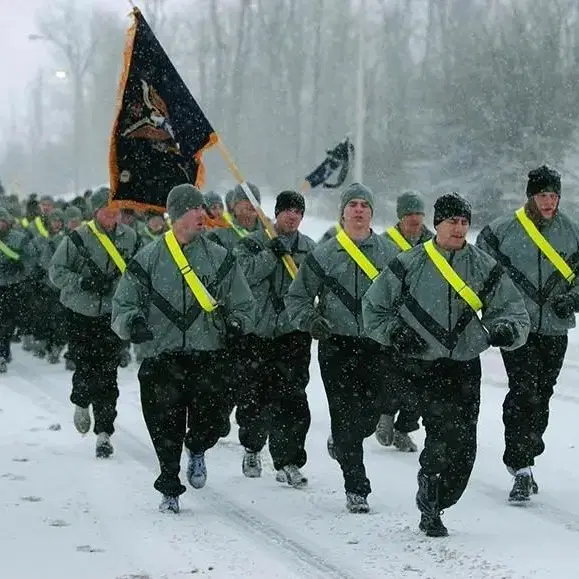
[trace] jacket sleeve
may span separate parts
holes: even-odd
[[[243,272],[249,285],[253,286],[257,285],[274,272],[279,262],[275,255],[256,240],[251,238],[246,237],[239,242],[235,247],[233,251],[237,258]]]
[[[148,316],[149,302],[149,293],[147,289],[129,270],[125,270],[118,284],[112,300],[111,329],[123,340],[130,340],[131,330],[134,320],[140,317],[146,320]]]
[[[482,320],[483,325],[489,329],[497,323],[508,322],[514,325],[516,332],[515,342],[512,346],[504,348],[506,350],[514,350],[520,347],[526,343],[530,329],[530,319],[523,299],[520,293],[512,281],[506,273],[502,273],[492,294],[486,301],[486,307],[483,311]]]
[[[362,310],[365,332],[368,337],[379,343],[387,346],[391,345],[390,340],[390,334],[398,318],[399,302],[401,295],[401,283],[387,266],[375,280],[362,298]]]
[[[225,277],[219,287],[219,292],[220,302],[224,304],[225,314],[235,316],[241,324],[244,333],[249,333],[253,330],[255,323],[255,301],[248,283],[237,260]]]
[[[71,286],[80,291],[80,284],[82,277],[81,273],[77,273],[81,266],[81,259],[75,246],[68,236],[63,239],[57,248],[50,262],[48,270],[49,278],[53,285],[60,289]]]
[[[494,235],[489,225],[487,225],[481,230],[476,239],[475,245],[480,249],[495,259],[497,257],[494,249],[489,245],[488,241],[489,237]]]
[[[311,323],[316,315],[316,310],[314,305],[315,299],[318,295],[322,286],[322,282],[319,278],[309,266],[307,259],[299,269],[295,279],[292,282],[284,299],[286,306],[286,310],[290,324],[298,330],[306,332],[310,331]]]

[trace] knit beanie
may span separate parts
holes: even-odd
[[[63,210],[59,209],[55,209],[51,214],[46,217],[46,218],[49,223],[55,221],[59,220],[63,222],[64,225],[65,219],[65,215]]]
[[[205,201],[204,197],[200,190],[190,184],[181,184],[172,188],[167,198],[167,212],[171,221],[173,223],[184,215],[190,210],[204,205]]]
[[[83,217],[81,210],[77,207],[73,205],[69,205],[65,211],[65,218],[66,222],[77,220],[82,221]]]
[[[5,207],[1,206],[0,207],[0,221],[5,221],[9,223],[13,223],[14,219],[12,215]]]
[[[105,186],[101,186],[96,189],[91,195],[90,200],[91,209],[93,214],[99,210],[107,207],[109,203],[110,191],[109,187]]]
[[[247,195],[239,183],[234,189],[232,204],[234,208],[236,204],[241,201],[248,201]],[[261,197],[259,189],[253,184],[247,181],[246,184],[249,188],[259,203],[261,203]]]
[[[425,214],[425,206],[423,200],[419,194],[411,191],[407,191],[399,196],[397,199],[397,216],[399,220],[410,214]]]
[[[222,199],[220,195],[214,191],[210,191],[205,194],[205,204],[209,207],[214,204],[218,204],[222,207],[224,207],[224,204]]]
[[[55,203],[55,201],[53,197],[49,195],[42,195],[40,198],[40,203],[45,202],[49,202],[53,204]]]
[[[450,218],[463,217],[467,219],[469,224],[471,223],[471,207],[468,201],[460,196],[458,193],[453,192],[453,193],[443,195],[437,199],[434,205],[434,228],[443,221]]]
[[[561,176],[556,170],[552,169],[545,165],[544,165],[533,170],[528,173],[528,180],[526,192],[527,197],[529,198],[539,193],[546,192],[553,192],[560,196],[561,194]]]
[[[274,213],[276,217],[282,212],[286,210],[295,209],[303,215],[305,212],[305,199],[299,192],[289,191],[283,191],[277,195]]]
[[[344,210],[348,203],[354,199],[362,199],[368,203],[373,213],[375,204],[374,200],[374,196],[371,190],[367,187],[360,183],[352,183],[342,193],[340,204],[340,217],[343,215]]]

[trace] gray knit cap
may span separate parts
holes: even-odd
[[[69,204],[65,211],[65,218],[66,222],[77,220],[82,221],[83,217],[82,211],[77,207]]]
[[[105,186],[101,186],[94,190],[90,198],[90,203],[93,214],[99,210],[108,206],[109,204],[110,191],[109,187]]]
[[[407,191],[399,196],[397,199],[397,215],[398,219],[401,219],[407,215],[412,214],[425,214],[425,205],[423,199],[418,193],[411,191]]]
[[[342,216],[345,208],[348,204],[348,203],[354,199],[361,199],[367,202],[374,213],[374,196],[372,191],[367,187],[360,183],[352,183],[342,193],[340,204],[340,216]]]
[[[199,207],[204,205],[205,201],[204,197],[200,190],[190,184],[181,184],[172,188],[167,198],[167,212],[172,222],[174,222],[192,209]]]
[[[243,201],[248,201],[247,195],[239,183],[234,189],[233,200],[232,205],[235,206],[238,202]],[[261,203],[261,197],[259,189],[253,184],[249,182],[245,182],[259,203]]]
[[[205,204],[209,207],[214,204],[220,204],[222,208],[224,205],[223,200],[219,194],[213,191],[210,191],[205,194]]]

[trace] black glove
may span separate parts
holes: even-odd
[[[516,331],[512,323],[506,322],[500,322],[489,328],[489,343],[491,346],[500,348],[512,346],[516,338]]]
[[[239,319],[234,316],[228,316],[225,321],[226,329],[226,340],[229,342],[234,341],[244,335],[243,327]]]
[[[134,320],[131,327],[130,336],[130,341],[135,344],[141,344],[145,342],[152,341],[154,338],[153,332],[151,330],[144,319],[139,317]]]
[[[281,259],[285,255],[289,254],[289,252],[283,241],[280,237],[275,237],[270,240],[268,247],[274,254],[277,258]]]
[[[97,277],[84,277],[81,279],[80,286],[82,290],[89,292],[95,293],[99,295],[103,295],[107,293],[111,290],[112,286],[112,281],[110,278],[103,276]]]
[[[318,340],[323,340],[327,339],[331,336],[332,332],[331,331],[332,327],[330,323],[327,319],[323,317],[318,315],[311,322],[309,331],[313,339]]]
[[[552,304],[553,309],[557,317],[561,319],[565,319],[576,311],[576,300],[574,296],[568,293],[566,294],[562,294],[555,297]]]
[[[392,346],[402,354],[410,355],[415,354],[420,354],[426,351],[428,347],[427,343],[414,329],[407,325],[404,321],[400,319],[391,331],[390,339]]]

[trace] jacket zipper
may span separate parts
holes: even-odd
[[[359,301],[359,297],[358,292],[359,292],[358,285],[358,277],[360,269],[358,265],[356,263],[355,268],[355,294],[357,303]],[[358,330],[357,332],[358,338],[362,335],[359,318],[358,313],[356,311],[355,316],[356,322]]]
[[[99,303],[98,314],[101,315],[102,311],[103,301],[103,297],[102,293],[100,293],[99,298]],[[107,251],[107,260],[105,264],[105,269],[104,274],[107,275],[108,273],[108,269],[110,261],[110,257]]]
[[[537,248],[538,264],[538,295],[540,300],[542,288],[542,279],[541,256],[541,251]],[[542,301],[539,305],[539,321],[537,331],[538,333],[540,330],[542,325],[543,313],[543,306]]]
[[[183,319],[185,319],[186,311],[186,296],[185,279],[182,275],[181,277],[182,285],[182,293],[183,315]],[[186,331],[185,329],[182,333],[182,350],[185,350],[186,346]]]
[[[449,335],[452,330],[452,290],[451,286],[447,282],[448,290],[448,329]],[[454,257],[454,253],[451,253],[449,260],[449,264],[452,266]],[[449,358],[452,359],[453,351],[452,348],[449,352]]]

